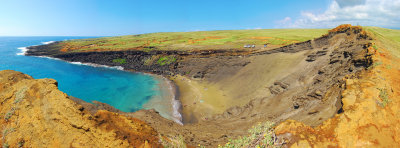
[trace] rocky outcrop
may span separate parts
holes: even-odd
[[[113,51],[91,52],[61,52],[59,42],[57,42],[50,44],[46,45],[34,46],[28,47],[29,49],[25,55],[32,56],[45,56],[62,59],[71,62],[93,63],[96,64],[112,66],[120,66],[127,70],[152,73],[163,75],[185,74],[190,72],[180,68],[185,59],[196,59],[208,57],[217,57],[218,60],[219,57],[240,55],[249,53],[247,51],[239,50],[212,50],[190,51],[168,50],[138,51],[140,50],[120,51]],[[123,59],[125,62],[116,62],[115,59]],[[167,58],[170,58],[171,61],[164,62],[162,61]],[[191,73],[195,77],[199,77],[199,75],[195,73]]]
[[[0,142],[3,147],[155,147],[160,146],[158,139],[158,133],[150,126],[140,120],[104,110],[99,110],[91,114],[87,108],[74,102],[64,93],[58,90],[56,81],[52,79],[38,79],[36,80],[29,76],[19,72],[8,70],[0,71],[0,127],[2,132],[0,134],[2,138]]]

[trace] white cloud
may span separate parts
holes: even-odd
[[[275,22],[282,25],[286,25],[290,23],[291,23],[292,20],[291,17],[286,17],[282,20],[277,21]]]
[[[301,12],[301,16],[298,18],[293,20],[288,17],[282,20],[276,22],[280,27],[297,28],[315,28],[334,27],[341,24],[351,24],[356,25],[371,26],[392,27],[396,28],[400,27],[400,0],[334,0],[326,11],[322,13],[313,13],[306,11]]]

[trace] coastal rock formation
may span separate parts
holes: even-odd
[[[144,122],[134,118],[103,110],[99,110],[92,115],[87,109],[71,100],[66,94],[58,90],[56,81],[52,79],[33,79],[32,77],[19,72],[8,70],[0,71],[0,111],[1,145],[4,147],[133,147],[155,147],[160,146],[158,138],[158,133],[151,127]]]

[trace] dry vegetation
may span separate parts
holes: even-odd
[[[252,45],[256,45],[256,48],[261,48],[264,44],[268,44],[277,47],[308,40],[318,37],[327,32],[327,29],[265,29],[261,30],[236,30],[214,31],[184,32],[153,33],[147,34],[112,37],[107,37],[91,39],[85,39],[65,41],[61,42],[60,46],[62,46],[61,51],[63,52],[80,51],[109,51],[132,50],[143,50],[147,51],[152,50],[201,50],[224,49],[242,49],[244,45],[250,44]]]

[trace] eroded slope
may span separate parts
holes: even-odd
[[[368,70],[356,75],[350,75],[344,79],[346,82],[344,86],[346,89],[342,92],[343,108],[343,113],[337,115],[333,118],[326,121],[321,125],[313,128],[296,121],[290,120],[282,123],[276,127],[276,134],[288,140],[289,146],[296,147],[396,147],[400,146],[399,117],[400,90],[399,86],[400,78],[399,56],[398,54],[400,42],[393,37],[399,38],[399,34],[392,36],[386,36],[387,33],[395,33],[399,31],[379,28],[368,28],[374,39],[374,44],[367,49],[372,55],[374,63]]]

